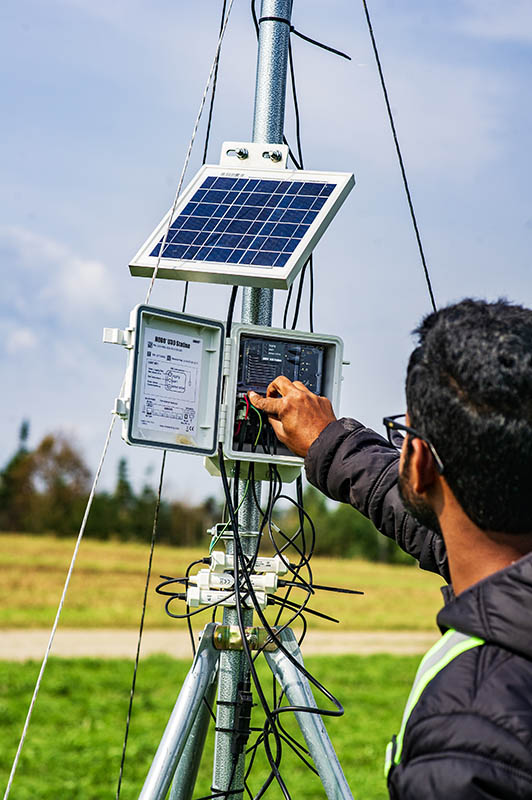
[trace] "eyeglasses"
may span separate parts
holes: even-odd
[[[441,475],[444,470],[444,465],[436,450],[430,441],[425,437],[412,428],[404,424],[396,421],[399,419],[405,418],[406,414],[401,414],[383,418],[383,423],[386,429],[388,440],[392,446],[398,449],[402,449],[407,433],[414,438],[418,438],[426,443],[434,459],[438,471]]]

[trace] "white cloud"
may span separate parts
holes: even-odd
[[[497,40],[505,40],[532,43],[532,3],[528,0],[465,0],[464,5],[467,12],[457,25],[459,29],[474,36]]]
[[[34,332],[29,327],[18,327],[10,331],[7,336],[5,346],[7,352],[11,355],[15,355],[22,351],[34,350],[38,343],[38,339]]]
[[[4,302],[9,300],[11,310],[25,316],[39,317],[46,313],[60,318],[91,314],[96,311],[116,309],[117,289],[113,274],[103,262],[84,258],[62,243],[20,227],[0,227],[0,250],[4,261],[9,263],[7,277],[11,286],[10,297],[4,295]]]

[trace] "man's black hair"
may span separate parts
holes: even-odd
[[[415,332],[419,337],[419,344],[410,357],[406,382],[407,403],[411,425],[431,441],[444,464],[444,477],[468,517],[481,529],[509,533],[532,533],[532,310],[500,300],[492,303],[469,299],[427,315]]]

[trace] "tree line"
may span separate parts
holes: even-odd
[[[0,532],[45,533],[66,537],[78,534],[90,489],[91,475],[82,455],[64,433],[47,434],[33,450],[28,447],[29,425],[25,420],[20,427],[18,446],[14,454],[0,470]],[[308,485],[304,494],[304,505],[316,528],[315,554],[345,557],[358,557],[373,561],[411,563],[411,559],[400,551],[394,543],[378,533],[367,519],[350,507],[342,504],[331,505],[317,490]],[[112,491],[100,491],[95,496],[85,533],[92,538],[126,540],[150,540],[156,503],[156,491],[147,483],[136,493],[129,479],[126,458],[121,458],[118,463],[115,485]],[[206,530],[223,518],[223,506],[216,498],[210,497],[197,505],[162,498],[158,516],[157,537],[159,541],[177,546],[202,546],[207,544]],[[298,528],[297,509],[284,507],[276,516],[276,522],[289,532]]]

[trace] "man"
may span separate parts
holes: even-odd
[[[389,797],[402,800],[443,800],[532,799],[532,311],[503,301],[493,303],[465,300],[428,316],[417,330],[419,344],[410,357],[406,379],[407,419],[385,418],[388,441],[353,419],[336,419],[329,401],[311,394],[302,384],[280,376],[270,386],[265,399],[251,392],[252,404],[266,412],[279,439],[304,458],[308,479],[330,498],[350,503],[372,520],[378,529],[419,560],[421,568],[440,573],[450,584],[443,588],[445,603],[436,620],[444,635],[421,663],[399,732],[386,753]],[[400,455],[395,448],[402,433],[404,437]]]

